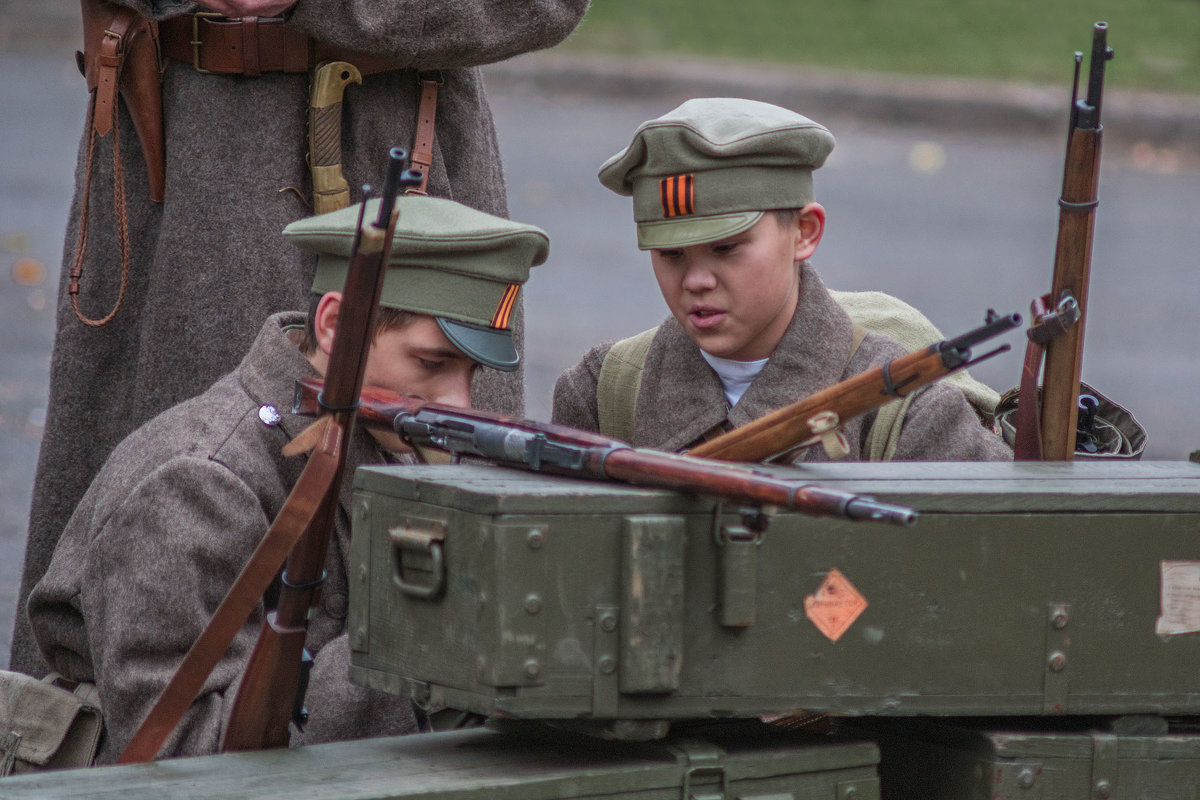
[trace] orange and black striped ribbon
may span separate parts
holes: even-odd
[[[689,174],[666,177],[660,180],[660,195],[664,216],[668,217],[695,214],[694,199],[694,174]]]
[[[498,329],[508,329],[513,311],[520,289],[520,284],[509,284],[506,288],[499,304],[491,320],[490,327]]]

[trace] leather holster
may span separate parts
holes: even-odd
[[[147,168],[149,192],[152,202],[163,202],[165,179],[165,152],[162,101],[162,72],[157,23],[142,17],[129,8],[100,0],[81,0],[84,42],[84,50],[76,56],[90,92],[94,94],[91,122],[98,137],[108,136],[116,124],[118,95],[124,102],[134,124]]]

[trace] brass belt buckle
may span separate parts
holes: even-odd
[[[198,11],[192,13],[192,38],[190,42],[193,54],[193,66],[196,72],[207,74],[213,74],[213,71],[207,70],[200,66],[201,60],[201,47],[203,43],[200,38],[200,18],[223,18],[224,15],[214,12],[206,12]]]

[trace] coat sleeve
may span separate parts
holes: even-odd
[[[589,0],[399,0],[301,0],[292,9],[292,21],[315,38],[345,48],[362,51],[391,60],[404,67],[422,69],[469,67],[498,61],[526,52],[550,47],[562,41],[578,25],[587,8]]]
[[[607,344],[591,349],[577,365],[563,372],[556,381],[552,406],[552,422],[594,432],[599,432],[597,404],[597,390],[600,372],[604,358],[611,345]]]
[[[98,526],[83,554],[78,603],[86,624],[88,644],[108,734],[100,758],[110,762],[120,754],[239,573],[270,524],[257,497],[243,482],[217,462],[195,457],[172,459],[137,485]],[[263,622],[261,604],[236,636],[165,747],[164,754],[175,756],[216,752],[236,684]]]
[[[914,399],[903,421],[900,440],[894,461],[1012,461],[1013,453],[1000,437],[981,424],[973,408],[959,389],[948,383],[940,382],[925,387]]]
[[[351,662],[348,633],[343,633],[325,644],[315,656],[305,701],[309,716],[303,731],[293,735],[291,745],[296,746],[366,737],[399,735],[413,732],[418,727],[411,704],[406,698],[356,685],[347,680]]]

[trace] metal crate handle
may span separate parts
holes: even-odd
[[[394,575],[394,580],[402,593],[418,599],[432,599],[440,594],[445,585],[445,565],[443,553],[444,530],[422,530],[406,525],[389,529]],[[425,573],[429,575],[427,584],[417,583],[405,578],[404,552],[429,556],[429,569],[409,567],[409,573]]]

